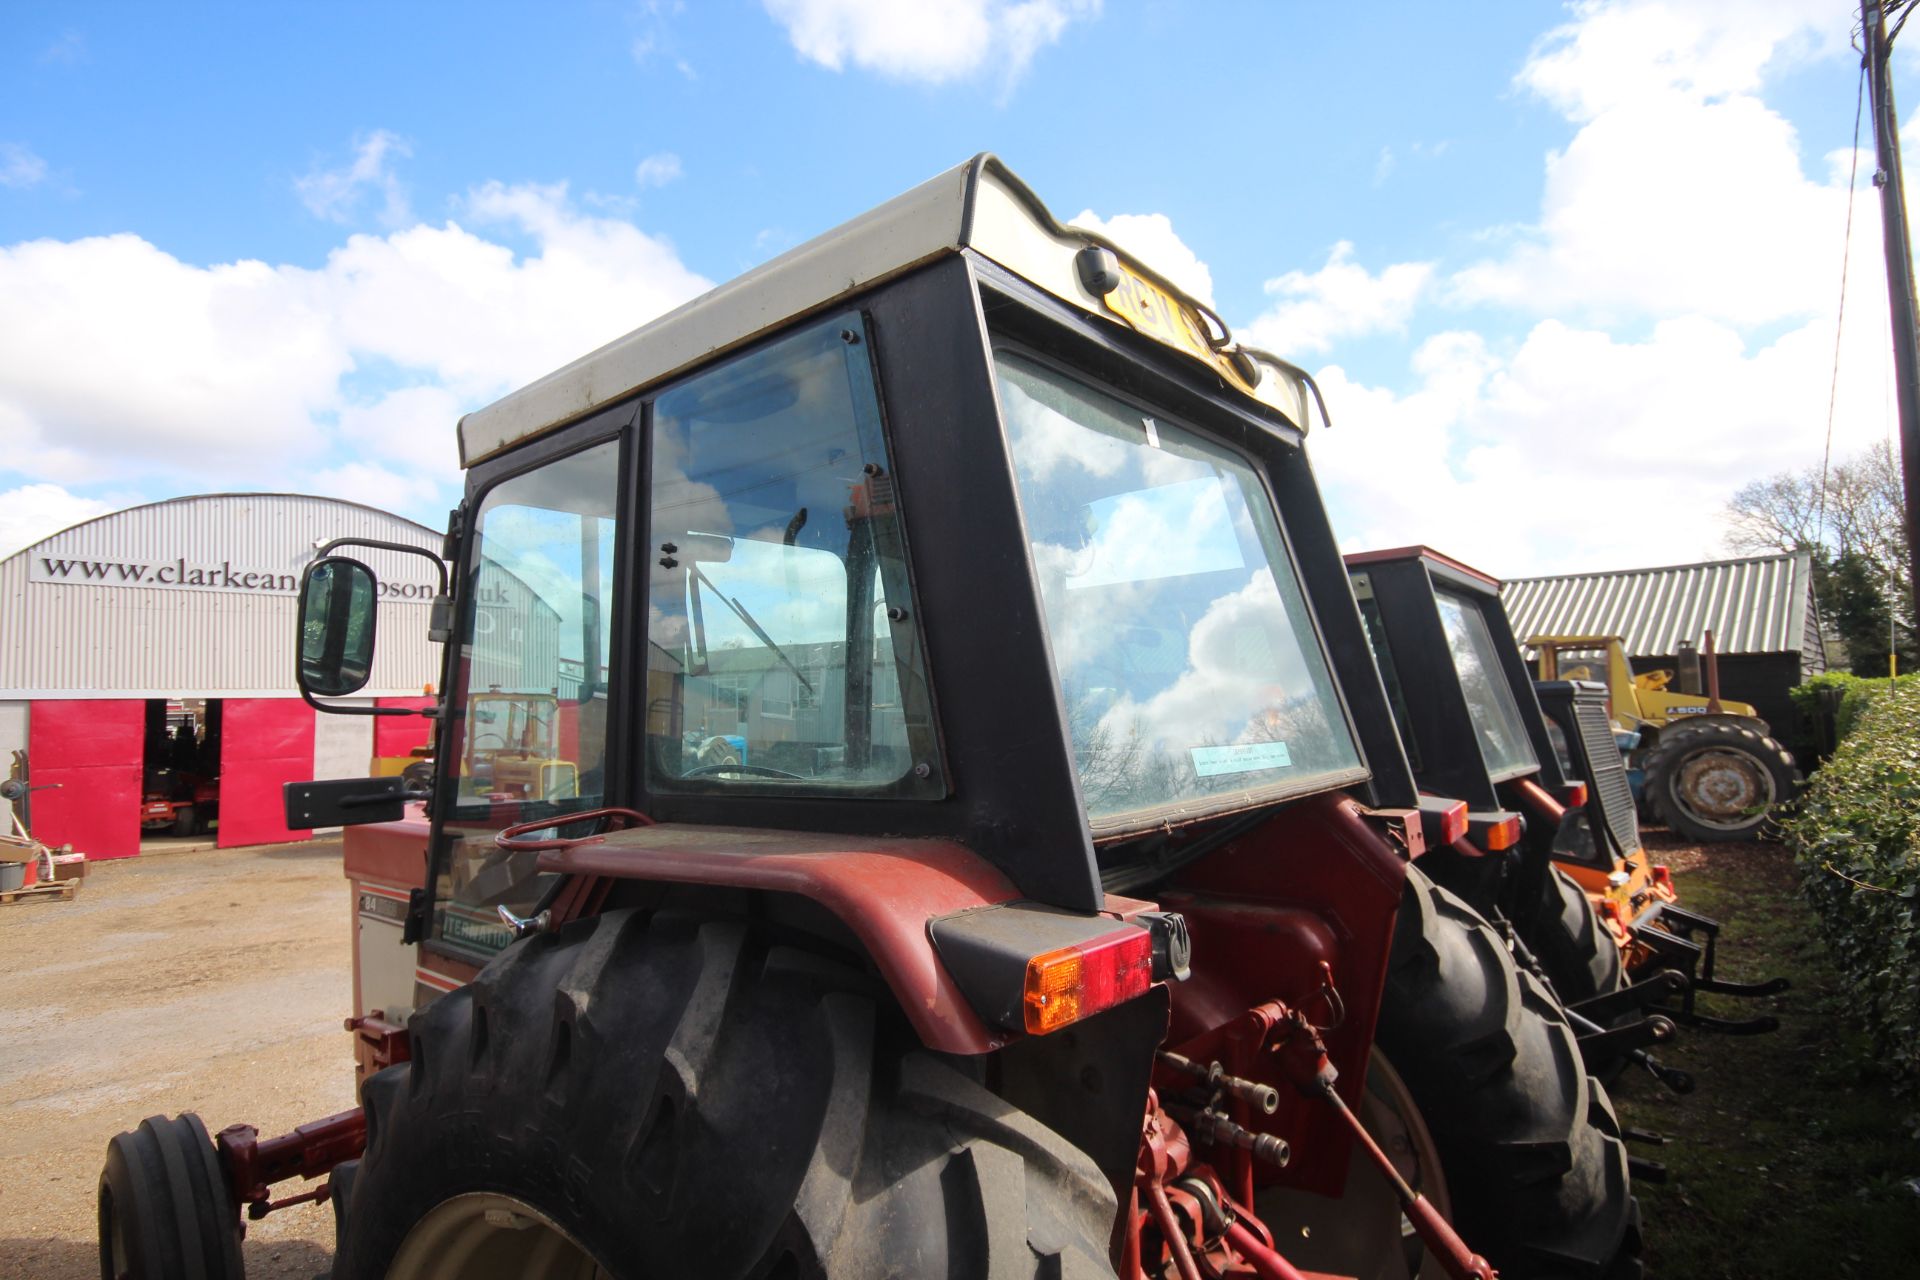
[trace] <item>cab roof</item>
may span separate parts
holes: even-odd
[[[714,289],[459,421],[461,465],[468,466],[554,430],[848,296],[948,254],[971,250],[1074,307],[1125,325],[1101,294],[1090,290],[1076,265],[1076,254],[1092,245],[1110,251],[1130,269],[1189,307],[1222,356],[1234,354],[1251,379],[1220,378],[1224,388],[1305,429],[1310,378],[1279,357],[1239,346],[1211,310],[1182,292],[1161,274],[1096,233],[1060,224],[1028,187],[997,158],[984,153]],[[1211,367],[1197,355],[1187,355],[1198,367]]]

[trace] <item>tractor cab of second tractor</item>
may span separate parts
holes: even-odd
[[[1672,899],[1670,883],[1630,860],[1610,864],[1595,887],[1565,859],[1565,831],[1589,800],[1596,780],[1573,769],[1555,748],[1500,600],[1498,580],[1425,546],[1351,554],[1346,559],[1355,595],[1427,811],[1465,808],[1462,833],[1431,848],[1420,863],[1427,873],[1506,926],[1582,1027],[1582,1050],[1596,1069],[1632,1059],[1671,1085],[1691,1086],[1683,1074],[1662,1066],[1644,1052],[1674,1035],[1673,1020],[1651,1010],[1684,988],[1685,981],[1657,966],[1629,979],[1635,960],[1643,957],[1627,905],[1639,889]]]

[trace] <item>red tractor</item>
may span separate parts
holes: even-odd
[[[339,1216],[335,1277],[958,1277],[1637,1276],[1637,1214],[1618,1126],[1559,1006],[1476,912],[1409,865],[1428,839],[1415,788],[1303,447],[1311,383],[1286,362],[1239,345],[1210,311],[1101,236],[1061,225],[1000,162],[981,156],[461,421],[468,494],[451,527],[438,761],[467,761],[473,698],[558,690],[556,755],[577,765],[576,791],[505,799],[443,767],[424,810],[407,810],[398,778],[290,785],[293,825],[353,824],[345,861],[359,888],[355,1032],[363,1107],[277,1139],[158,1118],[113,1141],[100,1197],[105,1276],[237,1275],[240,1213],[330,1197]],[[329,546],[304,579],[300,681],[317,706],[361,687],[373,652],[373,570]],[[301,1173],[327,1181],[275,1200],[274,1184]]]

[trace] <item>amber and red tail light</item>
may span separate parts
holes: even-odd
[[[1030,902],[1016,902],[957,913],[930,921],[927,929],[939,958],[976,1012],[989,1024],[1008,1030],[1043,1035],[1145,994],[1155,982],[1185,977],[1189,947],[1184,921],[1176,914],[1148,911],[1124,920],[1115,916],[1072,913]]]

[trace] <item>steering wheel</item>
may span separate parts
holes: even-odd
[[[474,734],[468,745],[471,750],[488,749],[484,744],[486,740],[491,739],[498,749],[503,749],[507,746],[504,735],[494,732]]]
[[[753,776],[805,781],[803,775],[765,766],[741,763],[737,761],[722,761],[698,766],[683,773],[681,778],[690,778],[723,773],[738,773]]]

